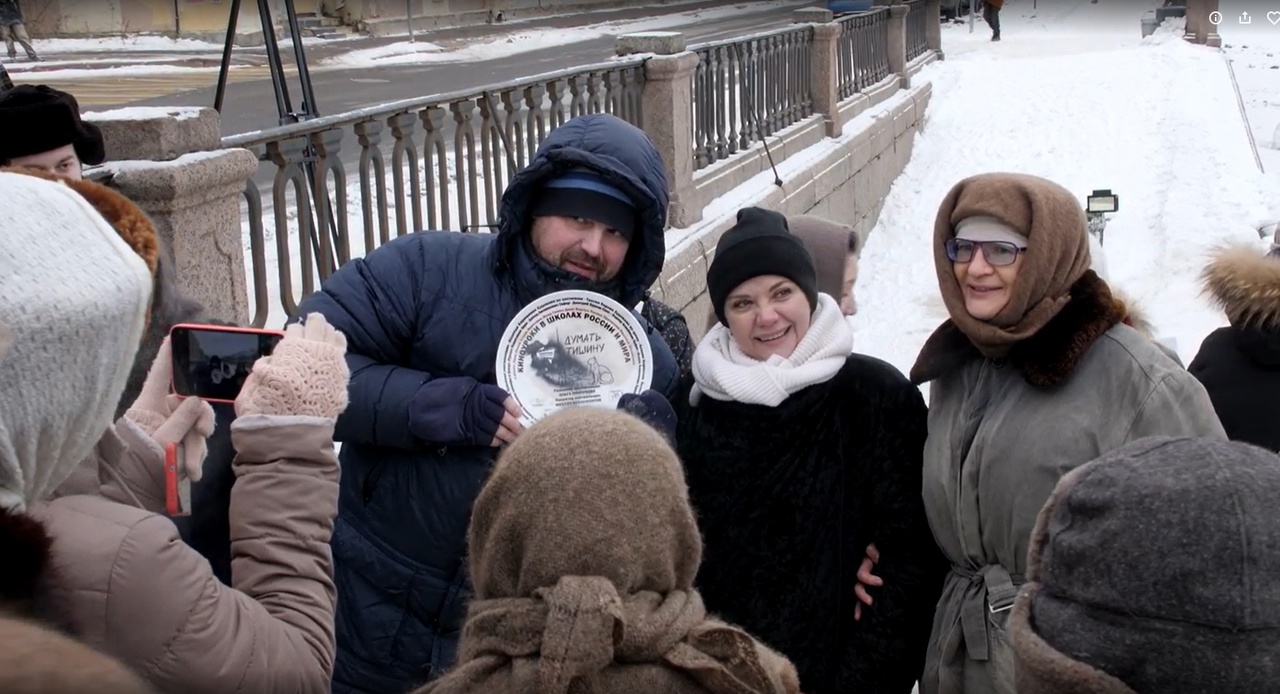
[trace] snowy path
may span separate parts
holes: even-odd
[[[1149,314],[1163,336],[1174,337],[1180,357],[1189,361],[1208,332],[1226,321],[1201,296],[1197,278],[1210,247],[1226,242],[1259,242],[1255,229],[1277,205],[1277,193],[1256,167],[1222,54],[1165,35],[1139,41],[1138,19],[1146,8],[1135,2],[1124,10],[1080,1],[1058,3],[1053,22],[1024,9],[1032,3],[1022,0],[1006,4],[1002,43],[991,43],[985,26],[970,35],[965,26],[948,26],[943,34],[948,60],[930,66],[920,77],[933,81],[934,93],[925,128],[916,143],[913,158],[892,189],[879,222],[867,241],[857,290],[860,312],[853,320],[857,334],[856,350],[883,358],[907,372],[925,339],[945,318],[929,247],[938,204],[952,185],[965,176],[988,171],[1018,171],[1045,176],[1084,196],[1094,188],[1110,188],[1120,196],[1121,207],[1106,229],[1106,251],[1111,280]]]

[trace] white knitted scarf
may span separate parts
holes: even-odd
[[[830,380],[843,367],[853,348],[853,331],[843,315],[836,300],[825,294],[818,294],[818,305],[808,330],[790,356],[784,358],[775,355],[763,362],[744,354],[725,325],[719,324],[712,328],[695,350],[692,367],[695,384],[690,395],[690,404],[696,406],[704,393],[713,399],[776,407],[791,395],[809,386]]]

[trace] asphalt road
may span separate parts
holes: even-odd
[[[377,104],[425,95],[451,92],[608,60],[613,55],[614,39],[610,37],[563,46],[548,48],[486,61],[345,69],[321,69],[309,55],[308,60],[318,109],[322,115],[333,115]],[[278,123],[273,86],[265,69],[253,68],[254,80],[239,78],[227,86],[221,125],[225,136],[275,127]],[[715,16],[690,25],[665,30],[685,32],[688,44],[732,38],[791,24],[795,5],[765,8],[732,16]],[[177,105],[212,106],[215,88],[211,85],[180,93],[116,104],[95,104],[95,111],[119,106]],[[288,87],[295,109],[300,103],[300,87],[295,75],[290,77]],[[293,63],[290,52],[285,59],[286,64]],[[426,40],[436,40],[431,34]]]
[[[423,65],[346,68],[320,67],[323,57],[337,53],[342,47],[323,45],[309,54],[314,92],[322,115],[328,116],[399,100],[466,90],[481,86],[517,80],[539,74],[607,61],[615,54],[613,36],[494,59],[464,63],[435,63]],[[222,115],[223,136],[276,128],[278,121],[274,91],[260,49],[245,51],[226,92]],[[114,85],[122,100],[111,104],[112,86],[87,83],[82,86],[63,82],[55,85],[75,93],[92,92],[93,111],[126,106],[212,106],[217,73],[173,78],[173,90],[185,90],[144,99],[131,98],[124,79]],[[687,25],[663,29],[684,32],[688,44],[740,37],[789,25],[795,9],[803,4],[760,6],[732,15],[716,14]],[[272,190],[276,166],[263,161],[253,179],[261,194],[269,241],[274,225]],[[339,153],[349,182],[358,180],[360,149],[353,130],[347,129]],[[288,85],[295,108],[300,104],[300,94],[296,72],[289,68]],[[390,168],[391,134],[384,133],[383,158]],[[494,29],[481,27],[470,31],[492,41]],[[446,118],[445,142],[453,142],[454,122]],[[358,215],[360,200],[348,200],[349,214]],[[457,30],[445,39],[452,43],[466,42]],[[441,43],[438,31],[421,38]],[[363,42],[384,45],[396,39],[380,39]],[[145,89],[166,90],[165,84],[150,84]],[[292,53],[286,54],[286,68],[292,63]],[[570,26],[584,22],[566,18]],[[354,237],[363,232],[352,227]],[[208,86],[195,87],[205,80]]]

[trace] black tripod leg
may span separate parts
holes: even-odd
[[[214,102],[214,109],[221,114],[229,72],[231,57],[241,4],[241,0],[232,0],[228,25],[220,67]]]

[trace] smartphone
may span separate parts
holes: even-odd
[[[257,360],[270,354],[283,335],[280,331],[193,324],[178,324],[171,329],[170,338],[173,362],[172,375],[172,391],[181,397],[194,397],[213,402],[233,403]]]

